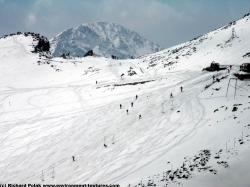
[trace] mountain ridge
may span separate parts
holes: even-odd
[[[91,23],[85,23],[75,27],[66,30],[58,34],[50,40],[51,44],[51,51],[53,55],[57,57],[63,55],[61,54],[70,52],[71,56],[77,56],[81,57],[90,50],[94,50],[95,53],[101,56],[107,57],[111,57],[113,55],[119,58],[132,58],[147,54],[156,52],[160,50],[160,46],[148,40],[141,36],[136,32],[126,28],[119,24],[114,23],[100,22],[95,22]]]

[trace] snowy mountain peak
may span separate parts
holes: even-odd
[[[89,50],[94,50],[94,54],[95,53],[102,56],[109,57],[113,55],[119,58],[126,58],[137,57],[145,54],[157,52],[160,48],[159,45],[153,43],[144,38],[137,33],[126,28],[118,24],[113,23],[99,22],[94,22],[80,25],[74,28],[71,28],[59,34],[50,41],[52,46],[51,51],[54,56],[60,56],[64,53],[69,53],[73,56],[77,56],[81,57],[85,55]]]

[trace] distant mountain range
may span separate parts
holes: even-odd
[[[55,37],[50,40],[51,46],[51,53],[56,57],[60,56],[65,53],[70,53],[71,56],[80,57],[84,56],[89,50],[93,50],[95,54],[102,56],[108,57],[115,56],[122,59],[127,58],[134,58],[143,55],[156,52],[160,50],[160,46],[144,38],[137,33],[126,28],[118,24],[112,23],[100,22],[91,23],[83,24],[77,27],[68,29],[59,34]]]

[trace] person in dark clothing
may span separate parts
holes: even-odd
[[[120,104],[120,109],[122,109],[122,104]]]
[[[215,75],[213,75],[212,79],[213,77],[213,81],[215,81]]]
[[[140,120],[142,117],[140,113],[139,118]]]
[[[126,112],[128,116],[128,108],[126,111]]]
[[[75,160],[75,156],[72,156],[73,163]]]
[[[136,101],[138,99],[138,95],[136,95]]]
[[[173,95],[171,91],[170,98],[173,98]]]
[[[131,107],[133,107],[133,102],[131,102]]]
[[[183,87],[181,85],[180,89],[182,93],[183,91]]]

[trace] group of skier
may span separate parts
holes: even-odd
[[[183,91],[183,87],[181,85],[180,90],[182,94]],[[173,98],[173,95],[171,91],[170,96],[170,98]]]
[[[134,106],[134,102],[131,102],[130,104],[132,109]],[[127,108],[126,110],[126,114],[128,115],[129,114],[129,110]],[[140,120],[142,117],[142,115],[140,113],[138,117]],[[136,101],[138,99],[138,95],[136,95],[135,98]],[[120,109],[122,109],[122,104],[120,104]]]
[[[139,120],[142,119],[142,115],[140,113],[138,116]],[[130,104],[132,109],[133,106],[134,108],[134,102],[132,102]],[[128,115],[129,114],[129,110],[127,108],[126,110],[126,114]],[[183,92],[183,88],[181,85],[180,89],[181,93]],[[173,95],[171,91],[170,96],[170,98],[173,98]],[[75,160],[75,156],[72,156],[73,163]],[[104,147],[107,148],[107,145],[104,141]],[[136,101],[138,99],[138,95],[136,95],[135,98]],[[122,104],[118,105],[120,106],[120,109],[122,109]]]

